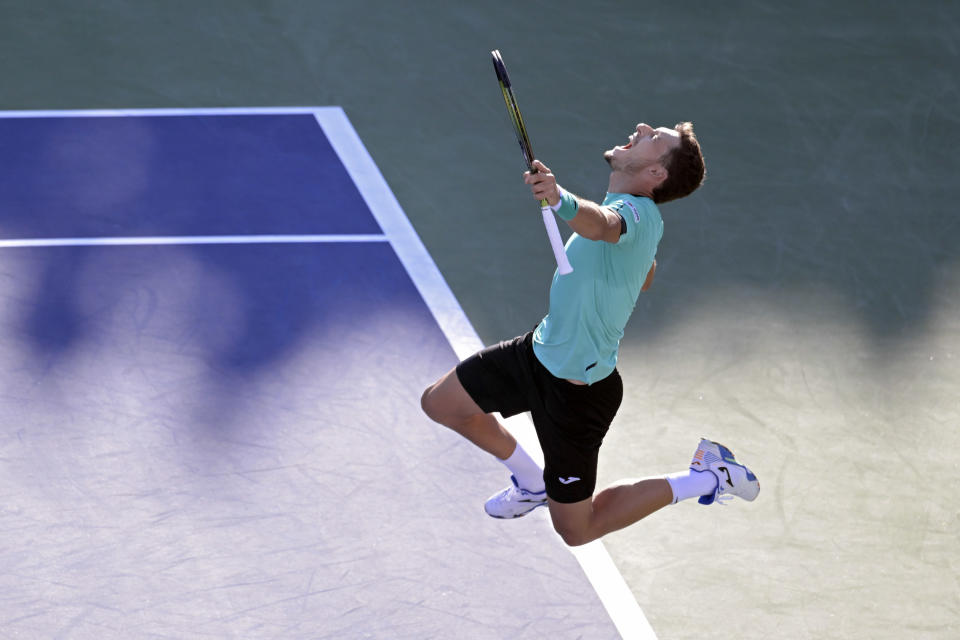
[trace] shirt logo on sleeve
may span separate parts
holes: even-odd
[[[623,202],[631,209],[635,222],[639,223],[641,219],[639,212],[632,202],[628,201]]]

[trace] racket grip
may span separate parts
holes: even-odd
[[[565,275],[571,273],[573,269],[567,258],[554,213],[549,206],[541,207],[543,220],[557,264],[559,275]]]

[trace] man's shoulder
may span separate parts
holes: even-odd
[[[622,216],[629,222],[638,223],[645,221],[658,223],[662,224],[662,219],[657,206],[649,197],[618,193],[607,193],[602,205],[609,207]]]

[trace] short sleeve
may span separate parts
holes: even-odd
[[[634,202],[633,198],[625,197],[611,202],[607,205],[622,218],[626,227],[626,232],[621,234],[616,246],[634,246],[638,244],[657,246],[662,234],[662,223],[660,223],[660,217],[654,207],[646,207],[643,202]]]

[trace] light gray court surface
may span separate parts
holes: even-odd
[[[701,637],[708,622],[737,638],[954,639],[960,634],[960,3],[941,0],[788,3],[772,0],[696,4],[554,0],[505,4],[492,11],[489,3],[208,0],[202,3],[0,2],[0,65],[3,109],[341,104],[480,337],[486,344],[525,332],[545,311],[553,262],[536,206],[520,179],[522,168],[488,52],[497,47],[507,59],[535,152],[559,176],[562,185],[592,199],[602,198],[607,172],[601,151],[622,141],[637,122],[693,121],[705,148],[709,177],[694,196],[665,205],[660,264],[652,291],[642,297],[624,340],[620,363],[626,397],[600,455],[599,481],[671,472],[683,467],[701,434],[727,444],[758,472],[762,484],[759,500],[714,508],[684,503],[608,537],[603,542],[661,640]],[[6,377],[30,383],[4,386],[4,458],[30,406],[22,399],[52,404],[49,379],[37,387],[26,377],[13,345],[1,343]],[[471,527],[477,495],[481,501],[503,478],[475,456],[461,461],[490,472],[469,486],[444,487]],[[172,275],[188,279],[197,260],[208,268],[221,253],[163,249],[185,261]],[[403,435],[429,433],[454,451],[459,447],[417,421]],[[5,298],[4,336],[23,297]],[[54,254],[0,251],[8,268],[13,261]],[[198,270],[226,287],[234,270]],[[223,337],[184,326],[184,334],[200,341]],[[50,271],[48,284],[66,283],[70,270]],[[530,542],[509,523],[496,531]],[[0,195],[15,182],[0,172]],[[283,250],[292,269],[304,257]],[[0,287],[14,291],[7,267]],[[241,281],[256,281],[254,261]]]
[[[32,638],[365,638],[618,638],[653,638],[642,614],[599,542],[572,555],[553,533],[543,511],[518,522],[493,521],[482,512],[482,500],[505,481],[505,472],[454,434],[430,424],[419,414],[419,391],[480,343],[340,109],[7,114],[16,117],[183,117],[315,114],[385,234],[250,235],[125,237],[119,228],[102,237],[62,238],[41,229],[41,237],[7,239],[0,250],[5,428],[0,445],[0,636]],[[96,194],[127,188],[117,176],[94,171],[85,177],[92,213]],[[290,345],[275,343],[298,322],[293,313],[314,318],[311,329]],[[112,154],[136,153],[119,134],[109,141]],[[39,183],[67,182],[55,175],[35,177]],[[530,428],[515,420],[520,437],[530,440]],[[123,205],[135,210],[141,203],[128,193]],[[213,199],[203,205],[217,215]]]

